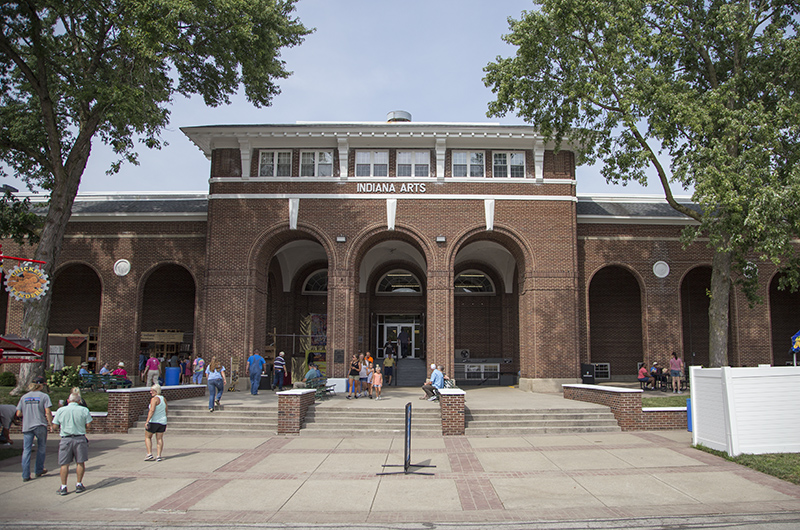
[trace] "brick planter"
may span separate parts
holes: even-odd
[[[315,399],[316,390],[312,389],[294,389],[277,393],[278,397],[278,434],[286,434],[297,435],[301,429],[307,410],[314,403]]]
[[[439,390],[441,411],[442,433],[444,436],[465,434],[465,391],[460,389],[452,389],[448,388]]]
[[[685,408],[651,408],[643,409],[641,399],[643,391],[639,389],[630,389],[596,385],[574,384],[562,385],[564,398],[574,400],[594,403],[610,407],[622,431],[663,430],[673,430],[687,427],[687,414]]]
[[[108,412],[92,412],[93,420],[87,429],[87,433],[103,434],[108,433],[127,433],[128,429],[145,413],[150,400],[149,387],[137,387],[128,389],[118,389],[108,390]],[[206,385],[180,385],[176,386],[162,387],[162,394],[168,402],[184,399],[205,396]],[[11,425],[11,433],[21,434],[21,426]]]

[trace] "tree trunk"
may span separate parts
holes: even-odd
[[[711,288],[709,310],[709,353],[710,367],[720,367],[728,365],[728,342],[729,302],[731,287],[731,271],[732,257],[731,253],[716,250],[712,260],[712,267]]]
[[[78,171],[61,179],[55,178],[56,185],[51,194],[50,203],[38,246],[33,258],[47,262],[41,266],[50,279],[50,289],[38,300],[33,300],[24,303],[23,321],[21,327],[21,336],[33,340],[33,348],[46,353],[49,320],[52,297],[53,273],[63,245],[63,241],[80,181],[83,167]],[[23,363],[21,367],[16,387],[11,391],[10,395],[19,395],[25,391],[34,377],[44,375],[45,363]]]

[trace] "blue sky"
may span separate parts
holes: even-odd
[[[200,98],[176,98],[171,108],[171,124],[162,136],[170,145],[158,151],[139,148],[140,166],[125,165],[119,175],[107,176],[105,172],[114,158],[108,149],[96,140],[80,189],[85,192],[124,191],[208,191],[209,161],[179,130],[181,126],[220,124],[277,124],[301,121],[383,121],[390,110],[407,110],[416,122],[474,122],[522,124],[522,120],[513,116],[486,118],[487,105],[494,97],[482,82],[484,66],[498,56],[511,56],[516,50],[502,41],[502,35],[508,33],[508,17],[519,18],[522,11],[535,8],[531,0],[299,0],[296,13],[305,26],[317,28],[300,47],[284,50],[282,56],[293,75],[280,83],[282,92],[268,108],[257,109],[238,94],[229,106],[207,108]],[[658,187],[643,188],[635,183],[626,187],[607,185],[596,168],[579,167],[578,172],[578,193],[663,194]]]

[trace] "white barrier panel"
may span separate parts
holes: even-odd
[[[702,444],[713,449],[725,451],[730,455],[800,452],[800,367],[779,367],[762,366],[755,368],[734,368],[728,367],[708,369],[690,367],[693,444]]]

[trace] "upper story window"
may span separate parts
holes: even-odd
[[[427,177],[430,173],[430,151],[397,151],[397,177]]]
[[[356,151],[356,177],[387,177],[389,165],[389,152],[385,150],[383,151]]]
[[[411,273],[405,270],[395,270],[386,274],[379,282],[377,288],[377,293],[382,294],[420,294],[422,290],[419,280]]]
[[[261,150],[259,160],[259,177],[291,177],[292,154],[291,151],[271,151]]]
[[[313,273],[307,278],[303,287],[303,294],[323,294],[327,293],[328,287],[328,272],[326,268]]]
[[[521,152],[493,152],[493,177],[525,178],[525,155]]]
[[[495,290],[493,284],[487,275],[477,270],[470,270],[462,273],[457,276],[454,283],[454,292],[457,294],[494,294]]]
[[[484,177],[484,152],[479,152],[456,151],[452,153],[452,177]]]
[[[330,151],[315,151],[311,152],[301,152],[300,173],[300,177],[328,177],[333,176],[333,153]]]

